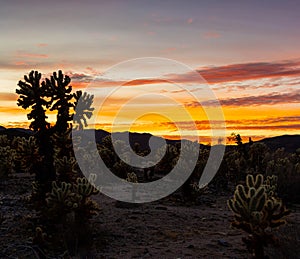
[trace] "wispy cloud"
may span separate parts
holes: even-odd
[[[252,63],[234,64],[222,66],[201,68],[195,70],[206,80],[212,84],[228,82],[239,82],[247,80],[253,80],[265,78],[294,77],[300,76],[300,60],[288,60],[290,61],[274,62],[258,62]],[[183,82],[188,83],[199,82],[199,77],[193,72],[183,74],[174,74],[166,75],[166,78],[176,82]]]
[[[19,58],[48,58],[50,57],[46,54],[33,53],[21,51],[17,51],[16,53],[16,57]]]
[[[215,67],[203,69],[198,69],[197,72],[201,75],[210,83],[228,82],[235,81],[239,81],[256,79],[265,78],[271,78],[285,76],[300,76],[300,60],[295,61],[291,61],[277,62],[259,62],[253,63],[235,64],[224,66]]]
[[[300,60],[289,60],[291,61],[277,62],[261,62],[253,63],[235,64],[224,66],[202,68],[186,74],[171,74],[163,75],[159,78],[150,78],[138,79],[130,81],[120,81],[103,77],[98,77],[97,81],[108,85],[106,87],[120,85],[131,86],[157,84],[169,82],[184,83],[202,83],[201,78],[195,71],[197,72],[206,80],[211,84],[216,84],[215,89],[227,89],[227,91],[252,89],[253,90],[263,88],[274,88],[280,86],[280,82],[278,80],[282,77],[293,79],[294,78],[300,76]],[[73,78],[73,80],[86,81],[90,80],[93,73],[92,71],[87,71],[88,73],[69,73]],[[266,79],[255,83],[249,81],[252,80],[254,81],[258,79]],[[225,85],[222,83],[236,83],[233,85]],[[168,51],[174,51],[176,48],[165,49]],[[296,80],[295,85],[300,84]],[[271,81],[276,78],[276,81]]]
[[[69,76],[70,76],[70,77],[73,83],[74,82],[88,83],[91,82],[93,79],[94,81],[94,76],[93,76],[89,74],[84,73],[70,72],[70,71],[65,73]]]
[[[249,106],[272,105],[280,104],[295,103],[299,103],[300,97],[300,90],[296,91],[295,91],[288,93],[280,93],[276,92],[268,94],[256,96],[251,96],[236,98],[220,99],[219,101],[222,106],[238,107],[245,106]],[[202,104],[195,102],[186,103],[185,105],[188,107],[198,107],[202,105],[203,106],[215,106],[219,104],[214,100],[207,100],[209,101],[202,102]]]

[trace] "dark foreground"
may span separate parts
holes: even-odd
[[[77,248],[92,258],[251,258],[241,239],[245,234],[229,226],[232,219],[232,214],[227,207],[226,201],[231,195],[227,193],[216,193],[203,194],[198,205],[186,204],[179,201],[175,195],[157,202],[135,206],[130,206],[126,204],[117,202],[103,195],[99,195],[95,197],[101,208],[100,214],[92,219],[92,246]],[[36,247],[32,244],[36,223],[36,216],[26,204],[26,199],[30,194],[32,177],[25,175],[19,175],[0,183],[0,206],[2,217],[2,223],[0,227],[0,258],[42,258],[36,254]],[[288,219],[288,224],[279,229],[278,236],[280,241],[278,247],[269,247],[266,251],[270,258],[300,258],[300,207],[295,205],[288,205],[292,212]],[[55,244],[51,242],[45,248],[45,258],[71,258],[66,251],[68,246],[62,242]],[[51,240],[56,239],[52,235]]]

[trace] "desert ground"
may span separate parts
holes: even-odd
[[[182,200],[179,192],[161,200],[147,204],[135,205],[118,202],[101,194],[94,197],[101,208],[98,215],[91,220],[91,233],[89,245],[78,247],[81,258],[252,258],[241,240],[246,234],[229,226],[233,219],[232,214],[226,204],[227,199],[231,197],[231,192],[217,192],[209,189],[206,194],[202,194],[197,203],[187,203]],[[0,183],[0,202],[1,210],[0,241],[0,258],[42,258],[41,254],[37,253],[37,248],[33,245],[32,238],[34,234],[37,216],[27,204],[26,200],[30,194],[32,177],[25,174],[18,174]],[[276,247],[267,247],[266,252],[270,258],[300,258],[300,240],[299,235],[300,207],[294,204],[287,204],[292,211],[288,218],[288,224],[280,228],[277,234],[279,242]],[[74,258],[67,255],[67,245],[60,243],[56,245],[51,244],[46,247],[42,255],[46,258]],[[52,236],[52,240],[56,238]]]

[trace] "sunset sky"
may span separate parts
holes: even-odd
[[[179,82],[187,86],[194,95],[201,95],[203,88],[191,73],[181,73],[176,70],[172,73],[165,74],[159,62],[156,67],[161,73],[158,78],[147,77],[147,66],[140,65],[139,69],[140,77],[136,77],[135,71],[111,77],[108,71],[112,66],[124,61],[145,57],[157,57],[178,61],[198,72],[206,81],[222,105],[228,136],[233,132],[255,139],[286,134],[300,134],[300,1],[294,1],[152,1],[31,1],[11,1],[1,2],[0,15],[0,31],[1,35],[0,48],[0,125],[7,127],[28,127],[26,113],[16,105],[17,96],[15,92],[17,82],[32,70],[39,70],[45,77],[60,69],[71,77],[73,88],[84,89],[92,84],[100,93],[96,98],[103,98],[113,86],[123,85],[122,89],[106,100],[97,121],[97,127],[110,131],[112,121],[123,104],[140,93],[152,93],[147,98],[136,101],[131,105],[132,112],[120,115],[118,131],[126,130],[136,109],[145,113],[129,128],[133,131],[147,132],[172,138],[176,138],[178,134],[177,127],[181,126],[186,138],[192,138],[197,133],[205,142],[210,135],[210,125],[201,105],[213,110],[214,100],[204,98],[200,105],[186,93],[170,82]],[[197,130],[190,130],[191,122],[180,116],[178,109],[173,107],[169,112],[175,114],[174,121],[154,113],[168,109],[165,97],[174,98],[181,103],[183,108],[191,114],[192,121],[196,124]],[[102,82],[98,85],[92,82],[96,78]]]

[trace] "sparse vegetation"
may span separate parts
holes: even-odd
[[[91,198],[100,192],[95,185],[96,177],[91,173],[89,181],[83,175],[74,156],[71,133],[71,123],[74,116],[76,104],[80,103],[76,124],[78,128],[83,129],[92,113],[93,96],[78,91],[73,94],[70,79],[61,72],[55,73],[48,79],[43,80],[40,73],[33,71],[19,83],[18,95],[19,93],[18,105],[25,109],[30,108],[28,119],[32,121],[30,127],[34,132],[33,136],[9,138],[5,135],[0,135],[0,178],[9,179],[9,175],[22,172],[34,175],[29,209],[34,208],[37,216],[32,225],[32,244],[41,258],[57,244],[61,243],[60,251],[66,256],[78,255],[80,245],[92,240],[91,235],[92,231],[91,224],[93,216],[99,211],[99,205]],[[228,149],[215,178],[205,189],[199,188],[198,183],[209,157],[210,147],[201,147],[195,143],[189,143],[187,153],[200,151],[197,162],[191,175],[180,189],[169,197],[177,205],[197,206],[205,204],[197,201],[205,200],[205,195],[228,195],[232,188],[236,188],[233,198],[229,200],[229,206],[235,216],[234,227],[246,231],[249,235],[244,241],[250,251],[254,252],[257,258],[262,258],[265,244],[276,243],[273,229],[285,223],[285,218],[289,212],[278,197],[282,197],[286,202],[297,202],[299,198],[297,191],[300,185],[300,152],[289,153],[282,149],[272,150],[264,144],[255,142],[243,143],[240,134],[232,134],[232,138],[237,145]],[[122,161],[112,147],[116,144],[126,155],[130,147],[120,140],[113,144],[109,134],[97,144],[98,151],[107,166],[116,175],[132,183],[134,189],[135,183],[154,181],[167,175],[177,163],[181,150],[179,143],[168,144],[162,159],[154,166],[142,170],[129,165],[129,161]],[[84,156],[87,168],[92,168],[95,162],[95,154],[86,153],[91,143],[86,143],[86,147],[76,150]],[[137,142],[133,146],[134,152],[143,157],[150,152]],[[47,120],[47,113],[56,111],[57,121],[52,126]],[[190,166],[183,163],[180,169],[184,174]],[[0,212],[0,222],[5,222],[5,215]],[[157,150],[157,156],[162,157],[163,148]],[[133,188],[133,202],[137,198]],[[100,177],[102,172],[94,172]],[[82,139],[72,139],[76,142]]]

